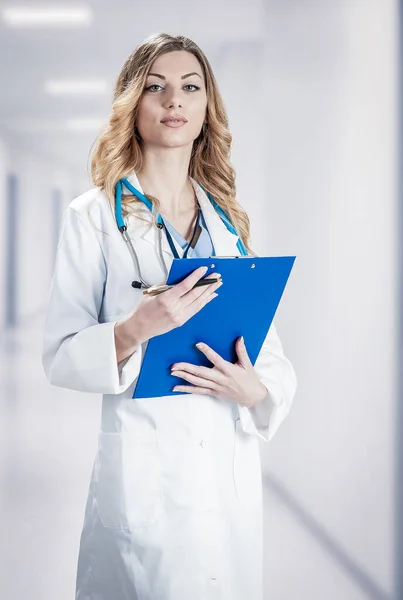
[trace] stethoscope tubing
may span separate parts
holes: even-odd
[[[123,219],[122,204],[123,184],[135,196],[144,203],[151,212],[153,208],[152,202],[129,182],[127,178],[123,178],[116,183],[115,190],[115,216],[117,225],[127,246],[140,281],[132,283],[133,287],[141,287],[133,284],[140,283],[142,287],[148,288],[151,287],[142,277],[140,265],[138,257],[127,231],[127,227]],[[168,272],[162,252],[162,231],[164,228],[172,251],[173,243],[159,212],[156,216],[156,224],[159,232],[158,241],[158,250],[160,259],[163,265],[166,277],[168,276]],[[228,230],[233,234],[238,235],[236,230],[223,210],[214,199],[210,193],[205,191],[202,185],[201,186],[218,214]],[[240,252],[241,256],[248,256],[248,252],[239,236],[237,244],[238,249]],[[195,227],[191,242],[193,239],[199,222],[200,214],[200,210]],[[189,249],[190,242],[187,249]]]

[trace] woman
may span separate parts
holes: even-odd
[[[80,545],[76,598],[80,600],[262,600],[262,518],[261,473],[258,439],[270,440],[289,411],[296,387],[296,378],[272,324],[254,367],[240,338],[236,343],[238,361],[232,365],[207,346],[200,347],[214,366],[208,369],[178,362],[172,372],[183,380],[175,396],[131,399],[148,339],[180,326],[216,297],[219,283],[191,289],[204,272],[198,269],[169,291],[153,297],[142,295],[141,280],[150,285],[164,282],[174,256],[239,255],[239,237],[249,251],[249,219],[235,198],[234,173],[228,159],[231,140],[227,118],[212,70],[203,52],[187,38],[162,34],[150,37],[128,58],[117,81],[110,122],[101,135],[92,162],[94,188],[74,200],[65,212],[58,250],[44,335],[43,367],[52,385],[103,394],[102,421]],[[132,257],[114,219],[116,184],[125,177],[136,193],[122,186],[126,232],[138,255],[141,273],[134,269]],[[240,234],[230,233],[205,193],[209,191]],[[137,196],[141,193],[153,201],[152,213]],[[152,224],[157,212],[163,217],[163,230]]]

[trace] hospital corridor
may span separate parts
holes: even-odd
[[[203,0],[196,4],[179,1],[82,0],[73,6],[60,0],[40,4],[9,1],[0,3],[0,594],[2,600],[70,600],[74,599],[80,540],[101,421],[102,395],[50,385],[42,364],[44,326],[63,215],[72,201],[92,188],[89,150],[109,118],[114,84],[126,57],[149,35],[162,32],[189,37],[201,47],[211,63],[228,114],[238,199],[250,217],[252,247],[259,256],[296,256],[294,267],[275,315],[277,334],[299,382],[290,412],[270,442],[259,439],[263,492],[263,600],[403,600],[403,378],[398,358],[402,348],[401,285],[402,194],[399,167],[401,156],[402,3],[397,0],[237,0]],[[219,599],[213,592],[205,600]]]

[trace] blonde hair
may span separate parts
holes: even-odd
[[[195,56],[203,71],[207,95],[207,124],[194,142],[189,165],[189,175],[204,187],[206,192],[210,192],[217,203],[227,214],[249,252],[254,252],[249,248],[250,234],[250,221],[246,212],[236,199],[235,172],[229,160],[232,138],[228,125],[228,118],[213,71],[206,56],[194,42],[185,37],[159,33],[151,36],[135,49],[125,62],[116,82],[110,118],[97,140],[91,162],[92,183],[103,190],[114,208],[116,183],[122,178],[126,177],[133,171],[138,172],[142,170],[143,160],[141,142],[135,128],[139,104],[148,74],[153,63],[159,56],[172,51],[187,51]],[[122,202],[126,205],[137,200],[131,195],[125,195]],[[158,200],[153,198],[156,210],[160,210]]]

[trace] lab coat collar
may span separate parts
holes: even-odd
[[[204,190],[193,178],[190,178],[193,186],[205,221],[212,240],[216,256],[238,256],[240,253],[237,247],[239,237],[228,230],[213,206]],[[157,247],[159,233],[156,227],[145,224],[138,233],[142,239],[151,243]],[[138,190],[142,193],[144,193],[135,171],[126,177],[130,183]],[[172,258],[173,255],[165,235],[162,235],[162,250]],[[180,257],[183,255],[183,250],[175,239],[174,243]],[[130,193],[124,185],[122,193],[126,194]]]

